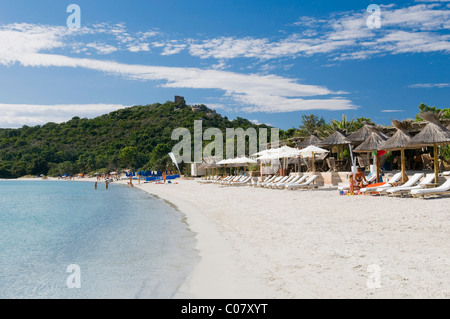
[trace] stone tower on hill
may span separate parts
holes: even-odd
[[[174,102],[176,103],[180,103],[180,102],[185,105],[186,103],[184,97],[180,96],[175,96]]]

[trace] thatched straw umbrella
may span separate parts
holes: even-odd
[[[379,158],[378,151],[383,143],[387,140],[380,135],[375,132],[372,132],[370,136],[361,144],[357,147],[356,147],[354,151],[357,152],[366,153],[370,153],[374,151],[377,151],[376,158],[376,166],[377,182],[379,181],[380,173],[379,162]]]
[[[392,120],[392,124],[398,131],[390,138],[383,143],[380,147],[380,149],[394,151],[400,150],[401,154],[402,183],[405,183],[407,180],[406,170],[405,151],[412,137],[407,130],[411,125],[412,120],[407,120],[402,122],[397,120]]]
[[[411,139],[408,146],[412,148],[416,148],[428,146],[433,146],[434,154],[435,183],[438,183],[439,164],[438,157],[438,145],[446,145],[450,144],[450,131],[443,126],[439,121],[443,116],[443,112],[421,112],[418,116],[429,123],[415,136]]]
[[[337,146],[338,150],[338,161],[340,158],[340,154],[343,145],[348,145],[352,142],[348,140],[346,135],[342,132],[340,130],[336,130],[335,132],[323,140],[319,145],[319,146],[328,147]]]
[[[386,134],[382,133],[378,127],[374,125],[364,124],[361,128],[347,136],[347,140],[351,141],[352,143],[357,144],[364,142],[370,136],[372,132],[376,132],[384,138],[390,138]]]
[[[297,144],[297,147],[302,148],[309,147],[307,146],[313,145],[317,145],[323,141],[315,135],[313,134],[311,135],[301,142]]]

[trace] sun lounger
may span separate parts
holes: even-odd
[[[232,178],[227,180],[220,181],[217,183],[221,184],[225,184],[228,183],[232,181],[236,181],[241,178],[242,178],[243,175],[238,175],[236,176],[232,176]]]
[[[275,178],[275,175],[270,175],[265,177],[264,177],[262,181],[261,181],[259,177],[258,180],[253,182],[252,180],[252,185],[250,186],[255,186],[255,187],[264,182],[267,182]]]
[[[272,185],[272,188],[284,188],[285,186],[285,185],[297,182],[301,177],[302,176],[291,176],[293,177],[283,182],[277,183],[274,185]]]
[[[435,188],[419,189],[410,190],[413,197],[423,197],[428,196],[439,195],[450,194],[450,180],[449,178],[446,182],[439,186]]]
[[[308,177],[307,175],[303,175],[302,177],[298,176],[298,179],[292,181],[288,183],[279,183],[277,187],[277,188],[282,189],[286,188],[287,185],[291,185],[300,184],[304,182],[307,178]]]
[[[210,183],[218,179],[219,177],[214,176],[212,177],[207,177],[207,179],[204,179],[197,182],[201,183]]]
[[[382,185],[380,186],[374,187],[370,187],[370,184],[368,187],[360,189],[359,191],[360,193],[373,192],[379,192],[383,190],[383,188],[387,187],[391,187],[393,186],[401,180],[402,174],[401,172],[397,173],[392,177],[392,178]]]
[[[270,184],[270,185],[267,186],[271,188],[276,188],[279,184],[288,183],[290,182],[295,178],[297,177],[294,175],[290,176],[288,177],[290,178],[288,178],[283,181],[282,180],[279,182]]]
[[[241,175],[237,176],[238,177],[231,179],[233,180],[226,181],[223,183],[221,184],[226,185],[234,182],[238,182],[241,181],[245,178],[247,177],[243,175]]]
[[[216,177],[215,177],[207,181],[204,182],[208,183],[214,183],[222,178],[220,177],[222,176],[218,176]]]
[[[265,183],[273,181],[276,177],[274,174],[273,176],[269,177],[264,180],[263,181],[263,182],[258,181],[254,186],[259,187],[261,187],[263,183]]]
[[[250,184],[251,176],[247,176],[241,180],[235,182],[231,182],[227,184],[224,185],[226,186],[243,186],[248,184],[249,182]]]
[[[268,184],[274,182],[278,182],[284,177],[282,176],[277,176],[279,177],[274,177],[274,178],[266,182],[261,183],[256,186],[258,187],[264,187]]]
[[[404,183],[405,184],[399,186],[383,187],[377,188],[377,190],[379,189],[380,194],[387,194],[387,191],[390,190],[395,189],[399,189],[411,187],[415,186],[424,175],[424,173],[417,173],[412,176],[412,177],[408,179],[408,181]]]
[[[318,175],[312,175],[306,182],[299,184],[290,184],[286,185],[285,189],[296,189],[300,188],[304,189],[306,188],[310,188],[314,187],[313,182],[317,179]]]
[[[277,180],[279,181],[270,182],[272,183],[268,183],[261,185],[264,187],[269,188],[273,185],[278,184],[276,183],[281,183],[285,181],[290,177],[288,176],[281,176],[281,179]]]
[[[398,195],[402,196],[406,194],[410,194],[410,191],[415,189],[419,189],[426,188],[432,185],[434,185],[433,181],[435,176],[434,173],[430,173],[425,176],[425,178],[416,185],[407,187],[406,184],[402,185],[402,186],[390,188],[386,190],[387,195],[391,195],[395,196]]]
[[[233,178],[233,176],[229,175],[231,176],[227,176],[223,178],[220,178],[214,181],[213,183],[217,184],[218,183],[222,182],[227,181]]]

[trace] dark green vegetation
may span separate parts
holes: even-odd
[[[105,173],[126,168],[137,170],[176,170],[167,154],[178,141],[171,140],[172,130],[181,127],[189,129],[193,136],[193,120],[202,120],[203,131],[210,127],[220,128],[225,138],[226,128],[269,128],[265,125],[256,125],[245,119],[239,117],[231,121],[202,105],[190,107],[182,103],[165,102],[167,103],[132,107],[119,110],[91,119],[75,117],[71,120],[62,124],[50,123],[35,127],[24,126],[18,129],[0,129],[0,178],[14,178],[26,175],[49,175],[86,173],[91,174],[95,172]],[[302,115],[299,127],[280,131],[280,140],[296,136],[307,136],[314,133],[322,138],[329,135],[336,129],[349,133],[356,131],[365,123],[371,123],[369,118],[348,119],[344,114],[340,120],[331,120],[329,124],[315,114]],[[422,111],[439,111],[439,109],[422,104],[418,107]],[[189,167],[182,163],[179,168],[187,174]],[[444,109],[446,116],[450,117],[450,109]],[[205,146],[211,141],[204,141]],[[268,138],[270,142],[270,129]]]
[[[69,121],[61,124],[51,123],[32,127],[24,126],[18,129],[0,129],[0,178],[14,178],[26,175],[38,175],[42,174],[53,176],[66,173],[71,175],[79,173],[109,172],[125,168],[150,170],[175,169],[167,153],[171,150],[172,146],[179,141],[171,141],[172,130],[178,127],[183,127],[189,129],[193,135],[193,126],[194,120],[202,120],[203,129],[210,127],[217,127],[225,132],[225,128],[231,128],[268,127],[264,125],[254,125],[250,121],[240,118],[231,121],[209,109],[203,105],[195,106],[195,110],[181,103],[166,102],[143,106],[136,106],[119,110],[91,119],[74,117]]]

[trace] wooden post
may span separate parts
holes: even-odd
[[[402,179],[402,184],[406,183],[407,179],[406,171],[406,167],[405,150],[403,149],[401,149],[401,161]]]
[[[376,172],[377,184],[380,180],[380,176],[379,163],[379,158],[378,151],[375,152],[377,152],[376,157]]]
[[[312,152],[312,171],[315,172],[315,154],[316,153]]]
[[[437,187],[439,184],[439,179],[438,181],[439,175],[439,165],[438,152],[438,148],[437,144],[435,144],[433,145],[434,155],[434,161],[435,179],[435,183]]]
[[[263,163],[261,160],[260,165],[260,181],[263,182]]]

